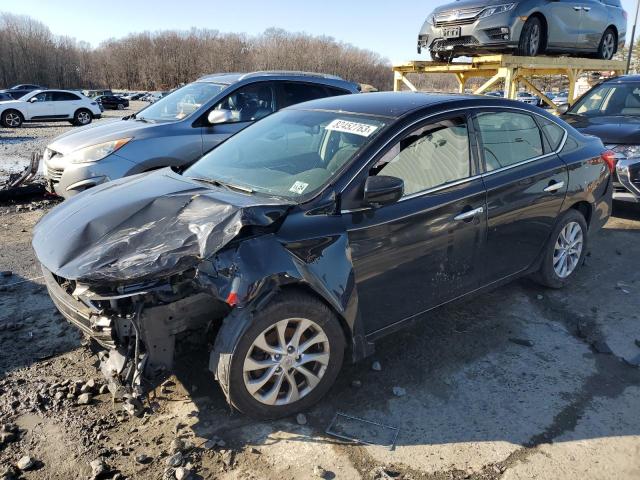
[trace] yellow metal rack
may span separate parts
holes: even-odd
[[[452,73],[457,78],[460,93],[465,92],[465,86],[468,79],[476,77],[488,78],[484,83],[472,93],[481,94],[500,81],[504,81],[505,98],[516,99],[519,81],[523,83],[530,91],[552,107],[556,107],[551,100],[532,84],[528,78],[537,75],[562,75],[567,77],[569,82],[569,104],[575,100],[576,82],[581,74],[587,72],[611,72],[615,75],[624,74],[626,67],[625,62],[612,60],[608,61],[584,58],[564,57],[525,57],[510,55],[488,55],[475,57],[468,62],[445,63],[430,61],[414,61],[404,64],[394,66],[394,90],[399,92],[402,83],[415,92],[417,88],[405,77],[408,73],[430,74]]]

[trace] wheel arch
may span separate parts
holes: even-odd
[[[569,209],[576,210],[582,214],[587,224],[587,227],[590,227],[593,214],[593,206],[588,202],[583,200],[575,203],[571,205]]]

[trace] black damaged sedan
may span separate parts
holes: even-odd
[[[536,108],[503,99],[409,93],[376,93],[325,99],[302,104],[275,113],[227,140],[181,175],[167,169],[107,183],[68,200],[46,216],[36,227],[32,243],[43,268],[51,297],[63,315],[101,345],[101,367],[115,395],[132,399],[173,367],[175,346],[190,332],[213,343],[209,365],[231,405],[245,413],[268,419],[306,409],[329,391],[346,357],[353,362],[373,353],[375,340],[417,319],[428,319],[437,307],[529,274],[541,284],[557,289],[570,280],[584,259],[588,239],[607,222],[611,209],[613,156],[597,138],[582,135],[564,122]]]

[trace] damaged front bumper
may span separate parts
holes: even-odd
[[[208,293],[198,292],[188,278],[181,278],[172,285],[168,282],[138,286],[133,292],[120,291],[97,293],[83,285],[57,276],[42,267],[47,288],[54,303],[64,317],[103,348],[98,353],[101,371],[107,381],[110,391],[118,399],[136,399],[153,387],[172,369],[177,337],[186,332],[195,331],[206,331],[214,319],[221,319],[231,308]]]

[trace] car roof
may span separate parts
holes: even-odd
[[[640,83],[640,75],[622,75],[624,76],[615,77],[608,79],[604,80],[603,83]]]
[[[219,73],[206,75],[201,77],[196,80],[198,82],[209,82],[229,85],[246,80],[263,78],[271,78],[275,80],[305,80],[324,83],[324,84],[340,86],[345,85],[353,86],[358,84],[345,80],[338,76],[328,74],[298,71],[277,71],[258,71],[246,73]]]
[[[336,111],[388,117],[393,118],[398,118],[416,110],[448,102],[462,102],[479,103],[483,101],[490,105],[503,105],[510,106],[517,105],[520,109],[524,103],[499,98],[476,95],[448,94],[438,93],[410,92],[374,92],[368,93],[330,97],[307,102],[288,107],[287,109]]]

